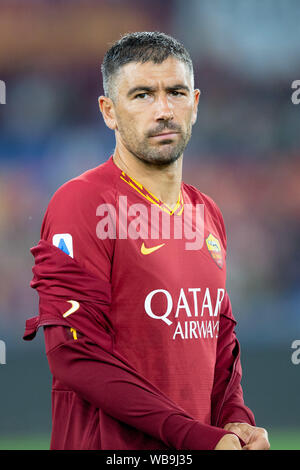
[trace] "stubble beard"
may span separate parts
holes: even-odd
[[[150,165],[161,166],[167,166],[178,160],[182,155],[191,137],[192,129],[192,125],[189,125],[186,132],[183,134],[181,129],[177,127],[168,126],[168,130],[172,131],[172,129],[179,133],[176,144],[173,140],[167,138],[163,141],[153,144],[151,142],[151,134],[149,133],[141,140],[137,140],[137,136],[129,128],[125,133],[123,128],[119,126],[118,129],[124,145],[128,151],[141,161]],[[156,132],[157,133],[164,131],[162,129]]]

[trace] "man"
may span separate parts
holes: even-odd
[[[239,345],[234,332],[235,322],[225,284],[226,235],[221,212],[213,201],[195,188],[182,182],[183,152],[191,136],[192,127],[196,120],[200,91],[194,88],[193,67],[189,54],[179,42],[165,34],[144,32],[125,35],[106,52],[102,68],[105,95],[99,98],[99,106],[107,126],[115,132],[116,144],[114,154],[103,164],[65,183],[52,197],[43,221],[40,244],[31,249],[35,259],[33,286],[40,295],[40,315],[27,321],[25,339],[32,339],[40,325],[44,327],[47,357],[53,377],[52,401],[53,411],[51,449],[267,449],[269,445],[266,430],[255,427],[254,416],[243,402]]]

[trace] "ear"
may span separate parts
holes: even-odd
[[[202,92],[198,89],[195,89],[194,92],[194,107],[192,117],[192,124],[194,125],[197,119],[198,106],[201,93]]]
[[[109,98],[105,96],[101,95],[98,99],[99,108],[104,120],[106,124],[110,129],[115,130],[117,127],[116,119],[115,114],[115,110],[113,101]]]

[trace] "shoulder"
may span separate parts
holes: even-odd
[[[103,279],[109,279],[110,265],[113,251],[114,239],[99,240],[96,229],[98,221],[97,208],[102,204],[109,202],[114,203],[115,197],[114,172],[110,171],[105,163],[80,175],[66,182],[55,192],[50,200],[43,219],[41,230],[41,238],[60,247],[74,258],[78,262]]]
[[[59,187],[53,195],[50,200],[48,208],[55,206],[69,206],[69,204],[76,203],[75,210],[78,204],[81,206],[87,204],[89,205],[98,201],[103,201],[106,199],[110,199],[114,193],[116,180],[116,175],[108,161],[94,168],[90,169],[78,176],[69,180]]]
[[[226,230],[224,221],[222,213],[219,207],[213,198],[202,192],[197,188],[189,184],[183,183],[184,189],[188,195],[190,200],[194,204],[198,203],[199,204],[204,204],[205,208],[206,215],[210,217],[213,221],[224,243],[224,246],[226,246]]]
[[[71,179],[58,188],[52,196],[48,204],[43,220],[41,233],[43,237],[48,236],[52,231],[59,232],[65,228],[73,229],[76,227],[77,232],[80,228],[88,230],[97,221],[97,209],[100,205],[108,203],[114,204],[116,196],[116,174],[109,160],[95,168],[89,170],[76,177]]]

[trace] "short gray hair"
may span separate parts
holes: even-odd
[[[105,95],[112,98],[113,94],[112,89],[112,85],[113,79],[121,67],[131,62],[138,62],[143,63],[151,61],[156,64],[160,64],[165,61],[168,57],[172,56],[185,63],[188,67],[191,73],[193,81],[194,77],[193,64],[190,55],[183,45],[179,41],[164,33],[158,32],[135,32],[124,35],[121,39],[114,43],[106,53],[102,62],[101,69],[103,80],[103,87]]]

